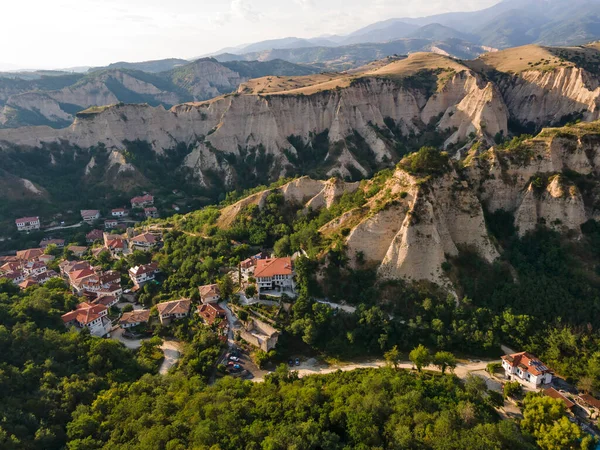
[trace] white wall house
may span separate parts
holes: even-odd
[[[287,291],[294,292],[295,286],[293,279],[293,270],[291,258],[281,258],[258,260],[254,275],[257,281],[259,293],[263,290],[272,290],[277,289],[283,291]]]
[[[527,383],[533,386],[537,387],[541,385],[551,383],[552,379],[552,374],[550,369],[534,356],[526,352],[523,352],[510,355],[506,355],[502,357],[502,365],[505,371],[506,377],[510,380],[515,380]]]
[[[15,221],[18,231],[27,231],[36,230],[40,229],[40,221],[39,217],[26,217],[24,218],[20,218]]]

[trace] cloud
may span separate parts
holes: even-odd
[[[254,10],[247,0],[232,0],[231,5],[231,12],[233,16],[254,22],[259,22],[262,18],[262,14],[258,11]]]
[[[294,2],[300,6],[305,9],[310,9],[315,7],[317,5],[316,4],[315,0],[294,0]]]

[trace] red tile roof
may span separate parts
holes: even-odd
[[[62,319],[65,324],[74,320],[81,324],[86,325],[91,322],[101,317],[101,313],[107,310],[106,306],[100,305],[91,305],[85,302],[78,305],[76,310],[70,312],[63,315]]]
[[[22,282],[19,284],[19,288],[23,289],[27,289],[29,287],[38,285],[38,283],[31,279],[26,279],[26,280]]]
[[[17,251],[17,256],[16,254],[17,259],[22,260],[28,260],[36,258],[44,254],[44,251],[40,248],[33,248],[35,249],[30,249],[19,251]]]
[[[565,405],[567,409],[572,409],[575,405],[572,401],[567,398],[555,389],[553,388],[548,388],[544,390],[544,394],[555,399],[562,400]]]
[[[214,304],[204,304],[198,307],[198,312],[205,320],[209,325],[213,324],[217,318],[225,318],[226,314],[225,310],[217,304],[213,305]]]
[[[157,242],[157,237],[150,233],[144,233],[132,238],[133,243],[134,242],[138,242],[143,243],[153,244]]]
[[[292,263],[290,257],[284,257],[286,258],[265,259],[257,260],[257,266],[255,272],[255,277],[260,278],[271,277],[275,275],[292,275]]]
[[[143,323],[148,322],[150,318],[150,310],[135,310],[127,313],[124,313],[119,321],[120,325],[126,324]]]
[[[209,285],[201,286],[199,288],[199,293],[201,298],[210,297],[220,296],[220,292],[219,288],[217,284],[213,284]]]
[[[94,271],[88,268],[84,268],[86,269],[77,270],[70,272],[69,275],[70,280],[74,282],[75,281],[91,276],[95,275]]]
[[[191,300],[187,299],[178,300],[167,302],[157,304],[156,307],[160,315],[188,314],[191,306]]]
[[[103,231],[96,229],[94,230],[93,230],[86,235],[86,239],[88,240],[92,240],[94,241],[103,239]]]
[[[592,407],[600,410],[600,400],[599,400],[588,394],[581,394],[580,396],[579,394],[579,398],[587,404]]]
[[[532,355],[526,352],[522,352],[511,355],[506,355],[501,358],[513,367],[520,367],[524,372],[528,372],[535,376],[550,372],[550,369],[543,364],[539,359]]]
[[[131,203],[133,204],[135,203],[136,204],[152,202],[154,201],[154,197],[153,196],[149,194],[146,194],[142,196],[138,196],[131,199]]]
[[[20,223],[35,222],[39,221],[39,217],[37,216],[33,217],[25,217],[17,219],[14,221],[18,224]]]

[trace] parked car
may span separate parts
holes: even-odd
[[[231,356],[228,358],[232,361],[238,362],[239,361],[239,357],[235,356]]]
[[[293,366],[294,364],[294,362],[291,358],[288,362],[289,367],[290,366]]]
[[[298,366],[300,365],[300,360],[301,359],[297,358],[295,360],[295,365]]]

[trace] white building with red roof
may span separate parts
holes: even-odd
[[[18,230],[19,231],[23,231],[40,230],[40,220],[38,216],[33,217],[25,217],[14,220]]]
[[[27,276],[23,271],[19,270],[16,271],[8,272],[1,275],[0,274],[0,278],[4,278],[10,280],[15,284],[19,284],[25,280]]]
[[[148,282],[155,279],[156,274],[159,272],[158,265],[157,263],[149,263],[151,264],[136,266],[130,269],[129,270],[129,275],[134,284],[139,287]]]
[[[259,292],[262,290],[274,290],[294,292],[295,286],[293,279],[294,274],[292,262],[290,257],[281,258],[263,259],[257,260],[254,275],[256,279]]]
[[[151,194],[146,194],[142,196],[138,196],[131,199],[131,204],[133,208],[142,208],[148,206],[150,206],[154,204],[154,198]]]
[[[86,239],[87,243],[93,243],[97,241],[103,240],[103,234],[104,234],[102,230],[94,229],[96,230],[93,230],[87,234],[86,235]]]
[[[220,299],[220,290],[217,284],[212,284],[199,287],[199,292],[202,303],[206,304],[210,304],[217,303]]]
[[[156,207],[147,207],[145,208],[144,209],[144,213],[147,219],[148,218],[158,218],[159,216],[158,211]]]
[[[40,274],[44,272],[46,272],[47,268],[45,264],[41,262],[37,261],[31,261],[26,264],[25,264],[23,268],[23,272],[27,275],[35,275]]]
[[[81,210],[80,213],[83,220],[85,222],[89,224],[93,223],[95,221],[100,219],[100,211],[98,210]]]
[[[118,225],[118,220],[112,218],[110,219],[105,220],[104,224],[104,228],[107,229],[113,229],[117,227]]]
[[[40,242],[40,246],[42,249],[46,249],[49,245],[54,245],[58,248],[62,249],[65,245],[65,240],[63,239],[44,239]]]
[[[552,379],[552,371],[546,366],[536,357],[526,352],[517,353],[515,354],[502,356],[502,365],[505,371],[506,377],[510,380],[515,380],[527,383],[536,387],[545,384],[551,383]]]
[[[144,233],[134,237],[130,241],[131,249],[138,250],[146,251],[151,249],[155,247],[158,242],[158,238],[154,235],[150,233]]]
[[[178,300],[167,302],[157,304],[156,306],[159,316],[161,323],[162,324],[166,325],[170,324],[171,320],[181,319],[189,315],[190,310],[191,306],[191,299],[181,299]]]
[[[110,330],[112,325],[110,320],[106,317],[108,313],[108,308],[102,304],[92,305],[85,302],[78,305],[76,310],[70,312],[63,315],[62,319],[65,326],[68,327],[74,326],[81,329],[88,328],[93,336],[104,337]]]
[[[111,214],[111,216],[116,218],[120,218],[124,217],[128,215],[128,211],[124,208],[115,208],[117,209],[112,209]]]

